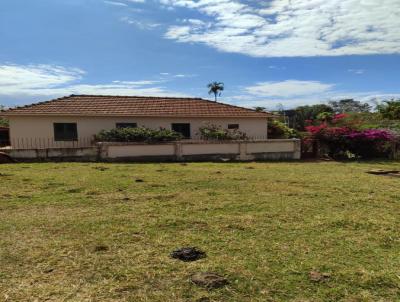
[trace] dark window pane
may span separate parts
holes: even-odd
[[[54,137],[56,141],[70,141],[77,140],[78,138],[77,128],[77,124],[75,123],[54,123]]]
[[[137,123],[116,123],[116,128],[135,128],[137,127]]]
[[[228,129],[239,129],[239,124],[228,124]]]
[[[182,134],[184,137],[185,138],[189,138],[191,137],[190,124],[188,123],[173,123],[171,127],[173,131],[175,131]]]

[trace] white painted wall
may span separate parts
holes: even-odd
[[[246,133],[249,137],[262,137],[266,138],[267,134],[267,118],[196,118],[146,117],[96,117],[44,116],[9,116],[10,126],[10,137],[12,141],[29,138],[40,138],[53,139],[54,136],[53,123],[77,123],[78,133],[78,138],[89,138],[103,130],[108,130],[116,127],[116,123],[137,123],[137,125],[155,129],[160,127],[170,129],[172,123],[191,123],[191,135],[194,140],[199,138],[198,132],[200,127],[208,123],[217,125],[227,129],[228,124],[239,124],[239,130]]]
[[[160,144],[126,143],[102,143],[102,157],[111,159],[126,158],[139,158],[153,156],[174,156],[177,158],[185,158],[185,156],[194,156],[199,155],[203,156],[212,155],[221,155],[219,156],[234,155],[237,160],[251,160],[256,159],[258,155],[264,155],[268,158],[269,153],[274,155],[269,158],[274,159],[285,158],[300,159],[300,140],[290,139],[275,139],[277,140],[253,141],[234,141],[215,143],[211,142],[183,141]]]

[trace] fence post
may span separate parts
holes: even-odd
[[[301,159],[301,140],[297,139],[296,138],[293,142],[294,146],[294,150],[293,159]]]
[[[245,141],[240,141],[242,142],[238,142],[239,146],[239,159],[242,160],[249,160],[250,158],[250,157],[247,153],[247,142]]]
[[[178,161],[179,161],[183,160],[182,147],[182,143],[180,141],[176,141],[178,142],[175,142],[175,156]]]
[[[391,151],[392,151],[390,157],[390,159],[396,159],[398,158],[397,153],[397,142],[392,142],[392,146]]]

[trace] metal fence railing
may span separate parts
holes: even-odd
[[[76,140],[62,141],[57,141],[50,137],[40,137],[12,138],[8,140],[0,140],[0,148],[25,149],[40,149],[63,148],[81,148],[94,146],[96,143],[93,136],[91,137],[82,137]],[[193,137],[193,138],[185,140],[191,142],[218,143],[222,143],[230,140],[218,139],[207,139],[199,137]],[[268,136],[251,136],[241,140],[244,141],[263,141],[268,140]]]

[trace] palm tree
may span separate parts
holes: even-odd
[[[224,89],[224,83],[215,81],[208,84],[207,86],[209,89],[209,94],[214,94],[215,98],[215,101],[217,101],[217,96],[221,96],[221,93]]]
[[[253,108],[255,109],[254,110],[257,112],[265,112],[266,108],[266,107],[257,106]]]

